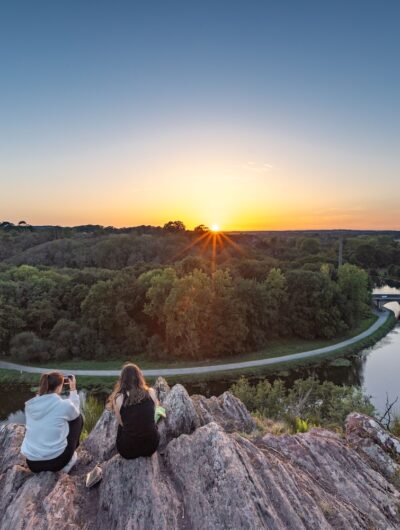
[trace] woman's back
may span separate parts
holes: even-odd
[[[159,435],[155,420],[155,408],[157,401],[157,397],[153,389],[149,388],[139,367],[132,363],[126,363],[123,368],[110,398],[110,402],[118,419],[117,450],[124,458],[131,459],[143,456],[149,456],[156,451],[159,443]]]
[[[26,432],[21,448],[21,452],[28,458],[32,460],[38,460],[51,459],[55,458],[61,454],[67,445],[67,437],[69,430],[68,422],[76,419],[79,415],[79,397],[76,391],[71,391],[69,399],[61,399],[58,394],[53,393],[37,396],[26,402],[25,406],[26,418]]]
[[[155,421],[155,404],[153,400],[150,396],[146,396],[141,402],[134,404],[127,404],[128,399],[126,395],[123,401],[120,411],[122,422],[122,431],[130,437],[145,436],[154,433],[157,429]]]
[[[124,458],[131,459],[143,456],[150,456],[156,451],[159,443],[159,435],[155,420],[155,403],[150,395],[146,395],[139,403],[129,404],[129,396],[124,396],[120,411],[122,425],[118,425],[117,442],[117,450]]]

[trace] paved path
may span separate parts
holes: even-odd
[[[385,309],[384,311],[377,313],[378,319],[367,330],[356,336],[332,345],[312,350],[276,357],[240,362],[182,368],[171,368],[149,369],[142,370],[145,376],[166,376],[193,375],[232,370],[237,370],[262,366],[272,365],[284,362],[304,359],[332,352],[338,349],[352,345],[372,334],[385,323],[391,313],[390,310]],[[118,376],[121,370],[84,370],[62,369],[65,373],[83,376]],[[43,368],[21,365],[13,363],[0,361],[0,368],[31,373],[40,373],[51,371],[51,368]]]

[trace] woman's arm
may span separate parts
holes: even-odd
[[[70,390],[68,399],[62,401],[65,411],[65,416],[67,421],[71,421],[77,418],[80,414],[80,398],[76,388],[76,380],[74,375],[70,380]]]
[[[118,421],[119,425],[123,426],[122,417],[121,419],[120,411],[123,401],[123,397],[122,395],[118,395],[114,400],[113,398],[112,405],[113,409]]]
[[[156,407],[159,405],[159,401],[158,401],[156,393],[154,389],[153,388],[149,388],[149,394],[152,399],[153,400]]]

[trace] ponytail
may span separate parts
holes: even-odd
[[[47,394],[48,390],[48,373],[45,373],[41,375],[40,381],[39,390],[38,394],[41,395]]]
[[[45,373],[41,375],[38,394],[39,396],[51,393],[55,391],[57,387],[58,387],[63,383],[64,379],[63,375],[59,372],[54,371],[54,372]]]

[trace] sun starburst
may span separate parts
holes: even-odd
[[[212,224],[210,228],[205,230],[187,245],[177,254],[170,261],[175,261],[187,254],[193,247],[198,246],[200,249],[200,254],[210,256],[210,268],[212,273],[216,271],[218,253],[223,251],[227,246],[232,248],[241,254],[245,254],[243,250],[230,236],[222,232],[218,224]]]

